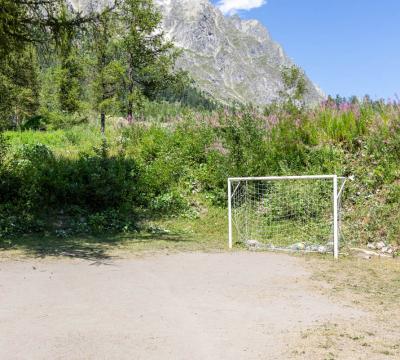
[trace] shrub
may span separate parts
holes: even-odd
[[[9,224],[13,223],[11,214],[14,210],[16,214],[21,211],[32,217],[32,221],[45,218],[50,219],[49,213],[57,213],[61,210],[63,214],[76,215],[76,208],[80,209],[80,213],[100,214],[108,222],[110,218],[110,214],[114,214],[114,220],[119,217],[115,213],[129,213],[131,218],[134,218],[134,208],[140,204],[140,195],[136,188],[138,173],[135,161],[118,156],[110,156],[100,150],[94,155],[81,154],[78,159],[56,158],[47,146],[40,144],[21,146],[11,155],[5,166],[5,170],[0,183],[0,204],[11,204],[6,208],[0,209]],[[98,218],[90,218],[89,224],[92,229],[100,229],[95,223],[101,223]],[[31,230],[37,230],[38,226],[30,226]],[[6,226],[3,221],[3,231]],[[102,212],[108,213],[106,217]]]
[[[88,116],[82,113],[78,112],[73,113],[69,113],[58,111],[42,111],[44,112],[36,117],[36,121],[40,127],[51,130],[58,129],[66,129],[76,125],[80,125],[88,123]],[[24,124],[24,129],[35,129],[29,126],[36,125],[34,124],[32,119]]]

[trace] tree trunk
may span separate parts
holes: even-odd
[[[102,111],[101,114],[101,133],[104,137],[105,133],[105,126],[106,116],[104,111]]]
[[[133,120],[133,105],[132,101],[129,101],[128,104],[128,114],[127,119],[129,124],[131,124]]]

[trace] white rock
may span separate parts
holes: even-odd
[[[368,243],[367,248],[373,250],[377,249],[376,248],[376,245],[373,243]]]
[[[305,250],[306,246],[305,244],[300,242],[301,243],[297,243],[292,246],[292,249],[295,250]]]
[[[247,240],[246,242],[246,246],[247,245],[251,247],[257,247],[261,244],[256,240]]]
[[[387,245],[382,241],[381,241],[377,243],[376,244],[376,249],[380,250]]]

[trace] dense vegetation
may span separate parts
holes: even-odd
[[[253,108],[210,112],[186,111],[179,115],[166,115],[162,121],[149,117],[147,122],[130,124],[124,119],[114,118],[103,139],[97,135],[99,130],[96,124],[78,125],[66,130],[7,132],[1,158],[1,218],[0,227],[2,236],[33,231],[55,231],[63,235],[83,232],[132,231],[144,220],[162,216],[183,216],[195,219],[202,216],[202,208],[224,207],[226,202],[226,180],[227,176],[334,173],[355,176],[355,181],[348,183],[344,203],[346,240],[357,243],[380,239],[399,244],[400,220],[397,210],[400,203],[399,163],[400,145],[400,104],[367,101],[350,103],[339,100],[330,100],[316,109],[287,112],[284,108],[266,109],[264,114]]]

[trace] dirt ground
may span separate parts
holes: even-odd
[[[316,277],[303,258],[282,254],[237,252],[233,253],[191,253],[163,254],[97,261],[65,259],[7,259],[0,262],[0,359],[111,359],[160,360],[287,359],[294,358],[317,359],[376,359],[395,358],[396,350],[376,351],[365,345],[369,339],[352,339],[374,318],[369,307],[352,302],[352,297],[335,297],[331,282]],[[365,327],[366,334],[374,341],[379,332],[369,333]],[[345,347],[355,342],[360,345]]]

